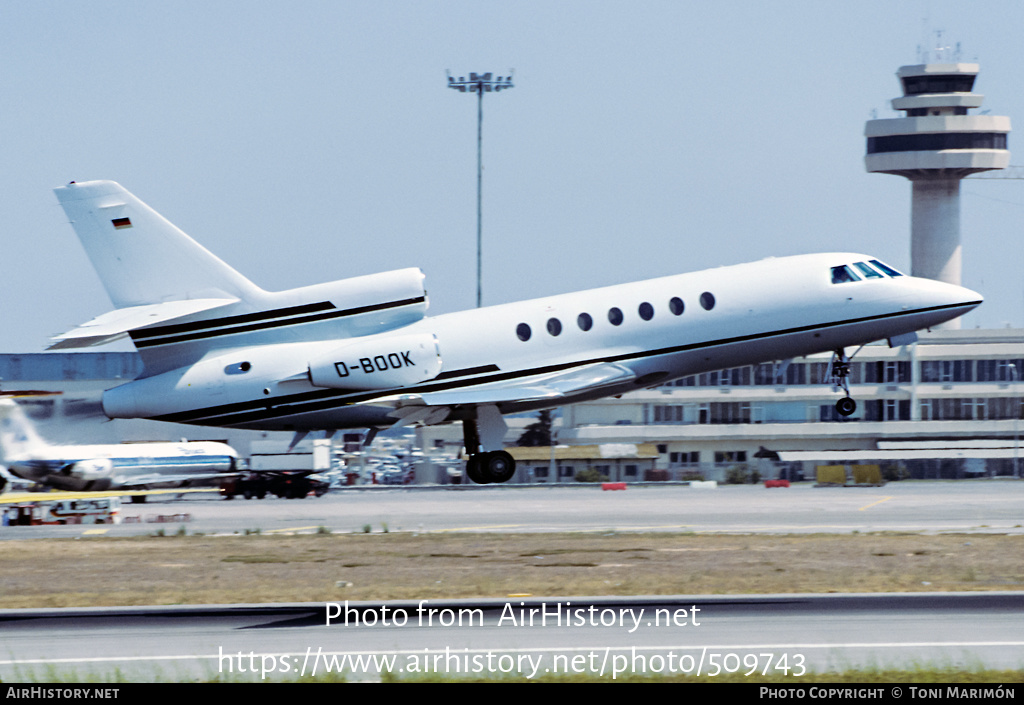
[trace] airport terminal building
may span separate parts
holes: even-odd
[[[699,471],[709,479],[722,479],[727,469],[742,463],[754,467],[768,459],[776,472],[813,476],[815,464],[877,463],[900,469],[905,477],[948,478],[1014,475],[1019,446],[1024,385],[1024,329],[997,330],[945,330],[920,333],[917,343],[891,348],[882,343],[863,347],[853,358],[850,381],[858,411],[846,418],[837,414],[833,404],[842,394],[830,384],[828,355],[730,369],[684,378],[666,385],[625,395],[621,398],[566,406],[559,442],[575,444],[638,442],[657,444],[663,466],[674,476]]]

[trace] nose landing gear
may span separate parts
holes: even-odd
[[[844,348],[840,348],[834,352],[830,363],[832,384],[840,388],[845,392],[845,396],[836,402],[835,406],[837,413],[844,417],[851,416],[856,410],[857,406],[856,402],[850,395],[848,378],[850,373],[850,363],[851,357],[846,356]]]

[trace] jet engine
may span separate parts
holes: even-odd
[[[371,338],[357,339],[334,349],[330,353],[318,356],[309,362],[309,379],[314,386],[340,389],[365,390],[403,387],[432,379],[441,372],[442,362],[437,338],[432,334],[417,334],[377,336]]]
[[[100,490],[110,488],[113,472],[113,464],[110,459],[99,458],[78,461],[64,466],[56,473],[47,478],[47,483],[59,488],[69,490]]]
[[[90,481],[109,477],[113,468],[111,459],[90,459],[76,462],[62,468],[60,472],[61,474],[85,481]]]

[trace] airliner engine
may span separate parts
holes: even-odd
[[[113,473],[113,464],[110,459],[102,458],[97,458],[78,461],[61,468],[59,472],[49,476],[45,481],[59,488],[70,490],[92,490],[105,489],[110,486]]]

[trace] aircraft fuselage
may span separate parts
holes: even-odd
[[[628,392],[696,373],[835,350],[904,335],[953,319],[981,303],[981,296],[964,288],[898,274],[865,254],[829,253],[779,258],[430,317],[382,333],[342,339],[289,342],[286,328],[277,330],[278,342],[215,349],[197,363],[137,380],[105,392],[104,411],[114,418],[147,418],[191,424],[294,431],[393,425],[404,399],[444,409],[445,422],[471,416],[480,404],[494,404],[503,414],[555,406]]]

